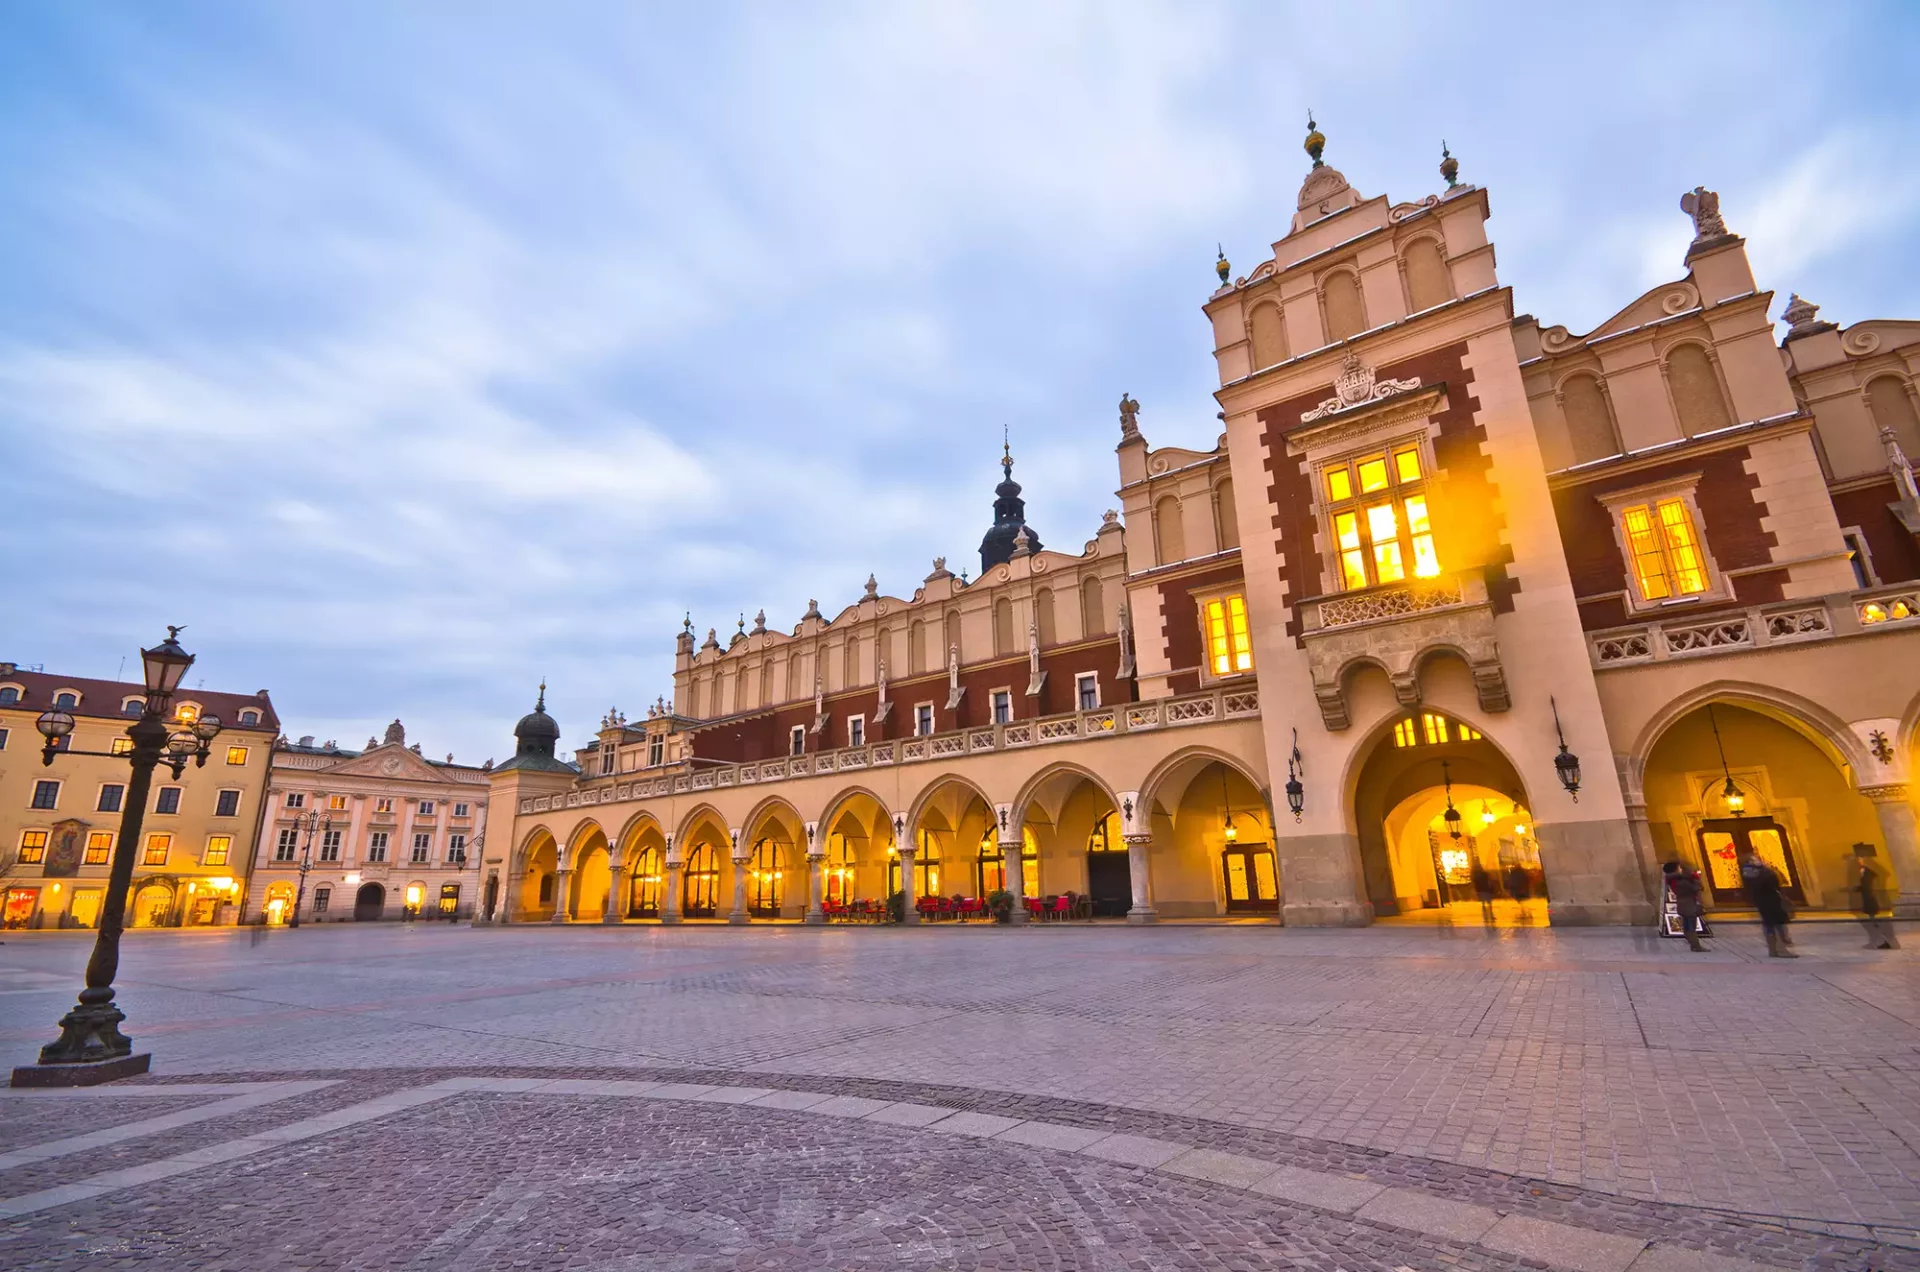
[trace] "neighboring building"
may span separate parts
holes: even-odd
[[[487,821],[488,768],[425,759],[418,745],[406,746],[404,727],[395,719],[379,744],[370,737],[363,751],[342,750],[330,742],[317,747],[310,736],[291,744],[282,739],[273,747],[269,814],[257,838],[248,911],[270,925],[286,923],[298,902],[302,922],[422,918],[465,918],[473,913],[477,862]],[[302,862],[309,866],[303,897],[300,885]]]
[[[51,766],[42,765],[43,740],[34,723],[41,712],[58,708],[77,721],[66,746],[86,751],[131,751],[126,729],[145,707],[144,685],[71,677],[0,663],[0,871],[5,927],[93,927],[97,924],[131,770],[127,758],[60,754]],[[130,927],[229,924],[238,921],[246,891],[247,847],[259,834],[270,751],[279,724],[265,689],[253,696],[182,689],[172,698],[178,728],[208,713],[224,724],[203,767],[187,766],[177,780],[164,764],[156,769],[136,861],[126,921]]]
[[[791,633],[742,625],[726,644],[680,633],[672,699],[632,724],[614,711],[568,765],[543,702],[516,727],[517,755],[491,775],[502,826],[485,858],[490,914],[514,921],[809,917],[888,894],[1090,893],[1096,911],[1134,917],[1276,911],[1290,924],[1347,924],[1450,912],[1486,887],[1548,904],[1501,911],[1571,923],[1642,921],[1652,914],[1661,860],[1696,863],[1721,909],[1743,905],[1737,859],[1757,853],[1808,907],[1846,908],[1856,861],[1871,861],[1905,913],[1920,913],[1920,849],[1912,782],[1920,717],[1920,498],[1907,457],[1920,452],[1920,322],[1823,323],[1795,297],[1784,342],[1711,191],[1685,196],[1696,232],[1680,278],[1652,289],[1585,336],[1516,313],[1485,232],[1490,198],[1442,162],[1447,189],[1408,204],[1363,196],[1321,158],[1325,138],[1309,132],[1310,168],[1273,256],[1207,297],[1224,431],[1207,449],[1150,448],[1125,397],[1118,454],[1121,505],[1079,552],[1037,551],[1008,461],[976,582],[954,578],[941,560],[908,599],[867,592],[832,618],[812,606]]]

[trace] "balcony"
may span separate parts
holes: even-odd
[[[1198,694],[885,741],[789,758],[679,770],[648,778],[594,778],[566,794],[521,800],[519,811],[523,814],[577,806],[610,803],[750,785],[839,772],[856,772],[899,765],[1048,746],[1064,742],[1094,740],[1126,733],[1180,728],[1223,721],[1258,718],[1258,694],[1250,680],[1246,685],[1223,686]]]
[[[1908,584],[1697,616],[1660,619],[1589,633],[1588,640],[1592,666],[1603,669],[1706,656],[1714,656],[1904,628],[1920,630],[1920,585]]]
[[[1297,604],[1310,668],[1325,726],[1332,732],[1349,728],[1350,716],[1344,685],[1348,671],[1359,663],[1376,664],[1385,671],[1401,704],[1411,707],[1421,701],[1417,675],[1423,657],[1440,648],[1462,656],[1472,672],[1482,710],[1502,713],[1512,705],[1495,637],[1493,612],[1483,571],[1469,570],[1439,577],[1303,599]]]

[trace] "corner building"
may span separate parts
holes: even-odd
[[[1226,430],[1209,450],[1151,446],[1124,396],[1118,457],[1121,503],[1078,553],[1039,549],[1007,457],[977,581],[957,579],[941,559],[910,599],[867,593],[830,619],[812,605],[796,629],[679,635],[673,698],[631,724],[615,710],[569,764],[543,702],[516,727],[517,755],[493,773],[495,816],[510,820],[483,860],[484,921],[821,920],[885,897],[1084,894],[1097,914],[1153,918],[1266,912],[1303,926],[1480,912],[1490,891],[1498,922],[1629,923],[1652,917],[1662,860],[1696,864],[1720,910],[1744,907],[1737,858],[1758,854],[1808,908],[1849,908],[1863,862],[1903,914],[1920,914],[1920,846],[1911,780],[1920,725],[1920,502],[1908,456],[1920,452],[1920,323],[1871,321],[1840,329],[1793,296],[1784,341],[1710,190],[1683,197],[1696,233],[1677,276],[1582,336],[1516,313],[1486,232],[1490,198],[1443,161],[1446,190],[1407,204],[1363,195],[1323,159],[1324,137],[1308,134],[1309,167],[1288,232],[1245,277],[1220,260],[1209,316]]]

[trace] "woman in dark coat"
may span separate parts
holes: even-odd
[[[1743,887],[1759,913],[1770,957],[1796,958],[1798,954],[1792,953],[1787,932],[1787,925],[1791,917],[1778,873],[1755,855],[1747,855],[1740,866]]]
[[[1664,885],[1673,896],[1683,933],[1690,949],[1695,952],[1706,952],[1701,942],[1702,895],[1703,889],[1700,875],[1677,861],[1670,861],[1663,864]]]

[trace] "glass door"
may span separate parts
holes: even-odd
[[[755,845],[749,865],[748,892],[748,908],[753,917],[778,918],[781,910],[784,880],[779,847],[772,840],[762,840]]]
[[[1740,876],[1740,858],[1749,851],[1772,868],[1782,880],[1782,892],[1797,904],[1805,902],[1796,860],[1783,826],[1771,819],[1760,817],[1704,820],[1699,833],[1700,848],[1707,867],[1706,876],[1715,903],[1752,905]]]
[[[717,850],[711,845],[704,844],[695,848],[688,861],[685,872],[684,897],[684,913],[687,918],[711,918],[716,914],[719,883]]]
[[[1278,912],[1277,874],[1274,857],[1269,847],[1262,845],[1233,845],[1222,853],[1228,912]]]
[[[659,848],[649,847],[640,853],[631,878],[629,917],[657,918],[659,914],[663,881],[661,854]]]

